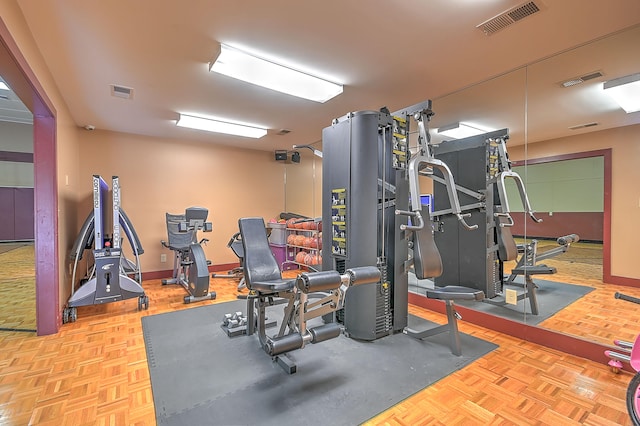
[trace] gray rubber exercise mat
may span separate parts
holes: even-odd
[[[456,301],[456,304],[511,320],[522,322],[532,325],[536,325],[554,315],[562,309],[594,290],[592,287],[545,280],[535,278],[534,281],[537,286],[538,315],[532,315],[529,299],[519,300],[516,305],[497,305],[484,302]],[[433,288],[433,282],[429,280],[417,280],[414,274],[409,274],[409,291],[424,295],[426,288]],[[504,286],[504,289],[513,289],[519,294],[524,292],[522,277],[517,277],[514,282]]]
[[[297,373],[289,375],[259,347],[257,335],[229,338],[220,326],[224,313],[245,312],[245,301],[234,301],[141,318],[143,328],[157,421],[162,425],[357,425],[495,349],[497,345],[461,333],[462,357],[451,355],[447,333],[419,341],[400,333],[370,342],[358,341],[342,336],[289,353],[297,364]],[[413,329],[435,324],[411,316],[408,323]],[[268,309],[268,316],[275,319],[281,306]]]
[[[259,347],[257,335],[229,338],[220,327],[224,314],[247,310],[245,301],[234,301],[141,318],[158,425],[357,425],[497,348],[495,344],[461,333],[462,357],[456,357],[450,353],[447,333],[422,341],[413,339],[401,333],[371,342],[358,341],[342,336],[289,353],[297,364],[297,373],[289,375]],[[416,328],[436,325],[415,317],[409,317],[409,326]],[[282,306],[268,309],[268,317],[275,318],[281,310]]]

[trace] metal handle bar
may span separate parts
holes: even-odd
[[[528,214],[534,222],[539,223],[543,220],[536,218],[533,210],[530,205],[522,179],[516,172],[510,171],[504,171],[499,174],[499,178],[497,183],[499,195],[503,209],[506,213],[510,212],[505,186],[505,178],[509,177],[515,181],[523,206]]]
[[[411,204],[413,209],[420,209],[421,205],[419,183],[419,172],[422,165],[438,169],[442,173],[452,212],[467,230],[477,229],[478,225],[471,225],[467,224],[464,218],[470,216],[470,214],[462,214],[460,204],[457,195],[455,182],[452,174],[448,166],[440,160],[426,156],[418,156],[411,159],[409,163],[408,172],[410,192]]]
[[[494,217],[504,217],[508,218],[509,222],[507,223],[500,223],[499,226],[502,227],[510,227],[514,226],[514,223],[513,219],[509,213],[502,213],[496,212],[498,213],[494,213]]]
[[[415,219],[416,224],[409,225],[401,224],[400,227],[401,230],[412,230],[416,231],[424,228],[424,221],[420,211],[414,211],[396,210],[395,213],[397,215],[402,215],[411,217]]]
[[[478,228],[478,224],[470,225],[466,222],[464,218],[466,217],[470,217],[472,213],[461,214],[457,213],[459,214],[455,214],[458,219],[465,229],[470,230],[474,230]]]

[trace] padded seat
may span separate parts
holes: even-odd
[[[273,293],[287,291],[292,291],[296,282],[296,278],[292,279],[277,279],[266,281],[253,281],[251,284],[251,289],[263,293]]]
[[[512,274],[519,275],[528,275],[549,274],[555,274],[557,271],[555,267],[550,267],[546,265],[542,264],[541,265],[529,266],[516,268],[512,269]]]
[[[432,299],[447,300],[473,300],[480,301],[484,299],[484,293],[482,290],[459,286],[450,285],[452,286],[438,287],[434,289],[427,289],[426,292],[427,297]]]

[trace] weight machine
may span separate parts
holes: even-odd
[[[579,240],[579,236],[572,234],[558,238],[559,247],[538,255],[536,241],[522,245],[517,245],[510,231],[513,222],[506,189],[506,180],[511,179],[516,185],[524,210],[535,223],[541,222],[532,209],[521,177],[511,169],[511,162],[508,157],[506,146],[509,137],[507,128],[458,140],[445,141],[434,147],[434,157],[448,166],[456,178],[454,187],[460,198],[460,206],[450,208],[451,188],[441,170],[435,169],[432,178],[438,184],[434,185],[434,211],[432,215],[435,225],[435,241],[441,251],[445,272],[435,280],[437,286],[442,282],[453,283],[482,290],[485,294],[484,302],[502,306],[507,304],[504,285],[513,281],[518,274],[525,277],[524,292],[516,295],[515,300],[529,299],[531,313],[537,316],[539,311],[533,275],[556,273],[556,269],[536,262],[566,252],[570,244]],[[460,219],[460,210],[478,229],[472,233],[461,231],[457,224]],[[505,276],[504,264],[509,261],[518,261],[510,276]]]
[[[381,270],[381,280],[375,285],[355,287],[345,295],[344,309],[337,314],[348,336],[363,340],[373,340],[397,332],[404,332],[413,337],[422,338],[446,331],[450,332],[452,353],[460,354],[459,338],[453,301],[463,299],[482,299],[482,291],[462,287],[434,288],[427,293],[427,297],[441,299],[447,304],[449,323],[443,328],[420,331],[408,329],[408,272],[413,263],[418,265],[419,273],[436,274],[439,269],[421,266],[439,264],[437,248],[429,242],[431,226],[425,224],[419,195],[418,172],[426,166],[443,170],[454,211],[458,213],[458,221],[471,230],[460,210],[453,177],[445,164],[432,157],[424,121],[432,116],[431,101],[426,101],[393,113],[384,108],[380,111],[363,111],[353,112],[334,120],[331,126],[323,129],[323,270],[344,271],[349,268],[375,264]],[[421,155],[410,160],[409,144],[409,125],[412,118],[417,118],[423,142]],[[409,261],[409,246],[411,242],[414,252],[414,259]]]
[[[311,327],[307,327],[307,322],[316,318],[325,318],[342,307],[347,289],[351,290],[378,282],[380,278],[380,271],[373,266],[350,269],[341,274],[336,271],[324,271],[299,274],[296,278],[283,278],[278,264],[269,246],[263,218],[242,218],[238,220],[244,252],[244,272],[249,293],[247,297],[247,317],[240,320],[247,325],[235,327],[233,316],[225,317],[222,327],[230,337],[240,334],[252,335],[257,331],[261,347],[269,355],[289,374],[295,373],[297,368],[293,360],[288,356],[288,352],[304,348],[309,343],[313,344],[338,337],[342,329],[336,322],[329,322]],[[267,335],[266,328],[276,324],[266,318],[266,307],[284,304],[284,316],[280,324],[278,332],[272,336]],[[235,313],[236,318],[241,317],[241,313]]]
[[[121,198],[119,179],[116,175],[112,177],[112,195],[111,214],[109,218],[107,206],[109,187],[100,175],[94,175],[92,179],[93,195],[93,208],[84,223],[72,247],[70,256],[73,260],[72,279],[72,294],[63,312],[63,323],[75,322],[77,318],[77,307],[108,303],[138,297],[138,310],[148,309],[149,300],[140,284],[142,280],[139,256],[144,252],[131,221],[120,206]],[[93,259],[87,260],[87,273],[80,281],[80,288],[75,289],[78,266],[85,250],[92,250]],[[121,246],[122,238],[120,233],[123,229],[134,254],[136,261],[131,261],[124,256]],[[112,234],[106,234],[109,220],[111,221]]]
[[[209,273],[208,266],[210,262],[206,258],[202,245],[209,240],[205,238],[198,240],[197,231],[212,232],[212,223],[206,221],[208,216],[208,209],[200,207],[188,207],[183,214],[174,215],[166,212],[166,221],[168,237],[168,241],[161,241],[162,246],[174,251],[174,264],[172,278],[162,280],[162,285],[173,284],[180,284],[187,291],[188,295],[184,297],[184,304],[205,300],[212,300],[216,298],[216,292],[209,292]]]

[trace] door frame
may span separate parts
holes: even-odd
[[[56,112],[54,107],[19,48],[4,21],[0,18],[0,73],[33,115],[34,161],[34,213],[36,305],[36,327],[38,335],[56,334],[61,324],[59,282],[58,215]]]

